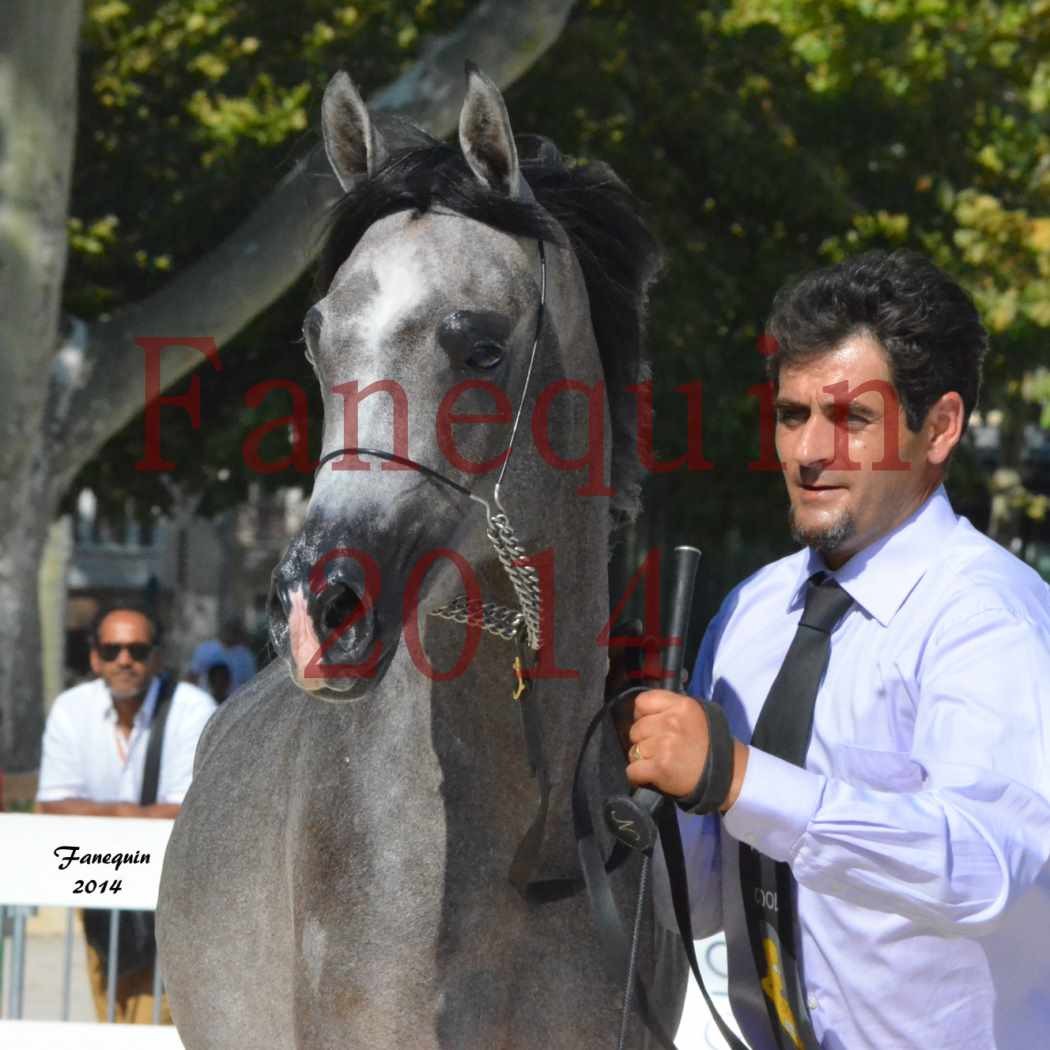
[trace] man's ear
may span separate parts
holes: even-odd
[[[102,661],[94,645],[92,645],[89,654],[89,659],[91,670],[97,677],[101,676]]]
[[[952,452],[962,438],[965,422],[965,410],[961,396],[956,391],[951,391],[941,396],[928,412],[923,426],[927,433],[928,442],[927,459],[931,465],[942,466],[946,464]]]

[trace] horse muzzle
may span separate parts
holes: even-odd
[[[299,568],[301,560],[293,549],[275,568],[272,579],[269,612],[271,641],[277,653],[288,661],[291,677],[305,691],[329,702],[346,702],[365,694],[386,667],[380,616],[376,608],[377,590],[367,555],[353,559],[334,551],[304,573]]]

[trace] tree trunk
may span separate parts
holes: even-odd
[[[315,151],[238,230],[148,299],[91,325],[73,320],[61,346],[57,331],[65,264],[67,212],[76,115],[76,60],[81,0],[3,0],[3,31],[0,35],[0,486],[0,772],[30,770],[38,763],[43,712],[38,589],[39,566],[48,527],[62,494],[84,464],[144,406],[143,358],[134,336],[211,333],[220,347],[291,286],[311,262],[317,222],[339,192],[321,153]],[[433,41],[419,61],[372,100],[375,107],[405,115],[442,138],[453,129],[462,91],[464,58],[474,58],[503,87],[521,75],[559,37],[574,0],[481,0],[455,30]],[[166,388],[202,362],[196,350],[174,348],[162,354],[161,387]],[[227,291],[231,275],[237,276],[238,294],[232,301]]]
[[[41,640],[38,593],[39,564],[55,502],[47,476],[53,447],[42,425],[48,394],[48,365],[56,344],[60,297],[66,261],[66,222],[75,131],[77,39],[81,14],[81,0],[9,0],[4,5],[0,52],[0,478],[4,483],[0,511],[0,771],[19,772],[36,767],[43,716]]]
[[[42,635],[41,644],[43,671],[43,694],[47,708],[65,687],[67,581],[72,553],[73,539],[72,517],[65,515],[53,521],[47,533],[42,550],[38,594]]]
[[[43,669],[38,584],[39,566],[53,509],[39,475],[34,479],[31,472],[26,472],[18,485],[7,489],[0,504],[0,534],[5,538],[0,551],[0,750],[0,771],[19,773],[37,767],[44,709],[42,701]]]

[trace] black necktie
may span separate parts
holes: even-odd
[[[798,628],[757,720],[750,743],[754,746],[803,768],[810,739],[816,695],[830,656],[830,634],[854,600],[831,577],[818,572],[808,581],[804,611]]]
[[[775,862],[745,844],[740,845],[740,871],[744,905],[752,950],[777,1044],[785,1050],[810,1050],[818,1047],[805,1003],[796,956],[794,909],[794,883],[788,864]],[[804,612],[795,635],[758,718],[750,743],[755,747],[804,768],[811,733],[816,696],[830,658],[830,635],[853,601],[832,577],[820,572],[808,580]]]

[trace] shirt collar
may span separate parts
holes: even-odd
[[[853,556],[838,571],[829,570],[821,554],[810,548],[800,560],[799,577],[788,609],[803,605],[806,581],[816,572],[823,571],[832,575],[863,609],[885,627],[889,624],[912,590],[943,549],[943,544],[958,522],[942,484],[908,519],[895,529]]]

